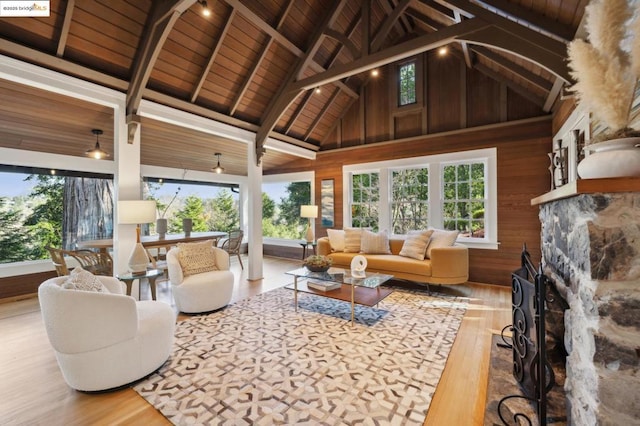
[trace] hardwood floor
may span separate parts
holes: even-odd
[[[109,392],[89,394],[75,391],[68,387],[62,377],[43,325],[37,298],[23,300],[0,304],[0,425],[77,425],[100,424],[118,425],[127,424],[165,425],[170,423],[131,388]],[[510,288],[470,283],[466,285],[436,288],[441,292],[469,297],[470,303],[429,410],[425,425],[481,425],[483,421],[490,350],[491,334],[510,322]],[[246,271],[241,270],[238,261],[232,259],[232,270],[236,277],[233,299],[235,301],[285,285],[290,282],[283,272],[299,266],[299,261],[276,258],[265,258],[263,280],[247,282]],[[168,282],[158,281],[158,299],[173,305]],[[142,284],[143,299],[151,298],[148,286]],[[179,315],[178,321],[189,316]]]

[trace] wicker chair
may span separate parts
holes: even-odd
[[[237,255],[242,269],[243,269],[243,264],[241,258],[240,251],[243,238],[243,230],[234,230],[229,232],[229,237],[222,243],[221,248],[229,253],[229,255]]]
[[[69,275],[68,267],[64,256],[71,257],[84,269],[96,275],[113,276],[113,261],[110,255],[106,252],[96,252],[89,250],[64,250],[51,247],[47,247],[50,254],[58,276]]]

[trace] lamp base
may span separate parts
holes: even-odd
[[[306,233],[306,241],[309,243],[313,243],[314,241],[314,234],[313,230],[311,226],[308,226]]]
[[[147,252],[139,241],[134,247],[129,259],[128,264],[129,269],[132,274],[144,274],[150,261],[149,257]]]

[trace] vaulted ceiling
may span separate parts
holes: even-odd
[[[368,71],[447,44],[470,66],[503,83],[546,111],[550,111],[569,78],[566,61],[566,46],[580,26],[587,0],[210,0],[63,0],[50,2],[51,14],[49,18],[0,18],[0,53],[127,93],[127,120],[131,132],[141,125],[141,157],[145,164],[201,170],[210,170],[214,152],[223,152],[229,174],[246,175],[247,147],[222,138],[139,116],[141,100],[146,99],[255,132],[259,148],[268,137],[314,151],[326,149],[327,136],[370,79]],[[80,156],[92,141],[91,128],[98,127],[105,129],[101,142],[106,148],[113,144],[112,112],[107,108],[0,79],[0,146]],[[293,159],[289,154],[269,150],[262,158],[265,171]],[[205,7],[212,13],[207,17],[202,14]]]

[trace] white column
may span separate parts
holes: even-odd
[[[248,244],[249,248],[248,265],[248,280],[257,280],[263,278],[263,247],[262,224],[262,165],[257,166],[256,159],[255,141],[248,145],[248,180],[247,184],[248,190],[248,213],[247,217],[248,229]]]
[[[123,273],[127,271],[127,263],[136,241],[136,225],[123,225],[117,224],[118,212],[117,200],[134,200],[141,199],[141,185],[140,146],[140,125],[134,135],[133,144],[129,144],[124,104],[114,110],[114,157],[116,168],[114,176],[115,197],[114,226],[114,273]]]

